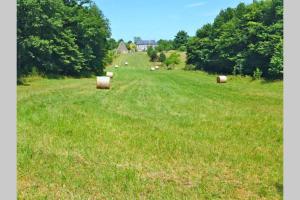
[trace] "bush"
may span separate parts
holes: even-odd
[[[150,55],[150,61],[153,62],[157,61],[158,59],[157,51],[155,50],[153,50]]]
[[[180,64],[181,60],[180,62],[180,54],[179,54],[175,52],[174,52],[164,61],[166,62],[164,62],[169,70],[174,68],[176,66],[174,65]]]
[[[186,51],[186,46],[182,46],[178,48],[178,50],[183,52]]]
[[[157,45],[156,49],[160,52],[164,51],[168,51],[174,49],[173,45],[173,41],[171,40],[161,40],[163,39],[159,40],[157,43]]]
[[[261,79],[262,75],[262,71],[257,67],[253,74],[253,79],[257,80]]]
[[[109,50],[104,59],[104,61],[103,61],[105,66],[108,65],[112,64],[113,60],[117,57],[117,54],[115,50]]]
[[[152,54],[152,53],[154,50],[152,46],[150,46],[147,50],[147,54],[150,58]]]
[[[159,56],[159,62],[163,62],[161,63],[165,62],[166,58],[166,56],[162,51]]]

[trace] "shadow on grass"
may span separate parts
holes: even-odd
[[[30,86],[30,82],[33,82],[37,80],[44,79],[52,79],[61,80],[69,78],[77,79],[86,78],[92,78],[96,76],[95,74],[85,74],[76,76],[76,75],[71,76],[55,74],[49,74],[45,75],[31,75],[20,77],[17,78],[17,85],[20,86]],[[104,75],[104,72],[101,74],[99,75]]]
[[[43,78],[52,79],[59,79],[57,80],[62,79],[71,78],[76,79],[87,78],[91,78],[96,76],[95,74],[91,74],[87,73],[88,74],[72,75],[66,75],[52,74],[48,74],[43,76]],[[102,76],[103,75],[105,75],[105,72],[101,72],[103,73],[98,74]]]
[[[276,183],[276,185],[275,185],[278,193],[282,196],[283,196],[283,184],[281,183]]]
[[[273,80],[269,79],[262,79],[261,83],[264,84],[269,84],[283,81],[284,80],[276,79]]]
[[[21,79],[17,78],[17,86],[30,86],[30,84],[23,79]]]
[[[17,80],[17,86],[30,86],[30,84],[29,83],[19,82]]]

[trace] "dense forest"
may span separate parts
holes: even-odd
[[[264,77],[270,79],[282,79],[283,75],[283,0],[267,0],[263,1],[253,1],[253,3],[248,5],[241,3],[235,8],[230,8],[221,11],[212,24],[207,24],[197,31],[196,36],[191,38],[187,45],[187,63],[193,65],[198,69],[204,70],[209,72],[213,72],[229,74],[252,75],[259,73]]]
[[[91,0],[17,0],[17,66],[18,78],[31,73],[34,71],[42,75],[62,75],[73,76],[88,75],[96,73],[102,73],[104,64],[103,62],[109,47],[108,40],[111,34],[108,21],[103,15],[101,11]]]

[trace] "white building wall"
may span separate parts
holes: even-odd
[[[154,48],[158,45],[137,45],[137,51],[147,51],[148,47],[152,46]]]

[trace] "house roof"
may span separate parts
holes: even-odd
[[[119,51],[128,51],[128,50],[124,42],[120,42],[120,43],[117,49]]]
[[[157,44],[155,40],[140,40],[135,43],[138,45],[156,45]]]

